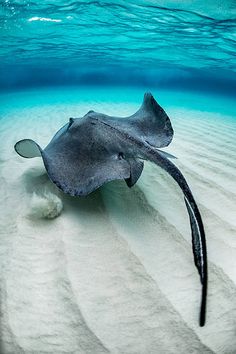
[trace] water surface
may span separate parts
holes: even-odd
[[[0,20],[1,24],[1,86],[33,86],[41,84],[77,84],[82,82],[88,84],[105,84],[146,85],[184,88],[217,91],[230,93],[235,87],[235,44],[236,38],[235,3],[231,1],[208,1],[203,4],[201,1],[161,1],[157,3],[153,1],[66,1],[48,1],[38,2],[23,0],[3,0],[1,4]]]

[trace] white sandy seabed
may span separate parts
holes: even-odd
[[[179,157],[175,162],[188,180],[203,217],[207,238],[209,265],[209,287],[206,327],[200,328],[198,322],[200,299],[200,280],[193,263],[190,226],[181,191],[172,179],[159,168],[146,161],[142,176],[135,187],[129,189],[123,181],[111,182],[85,198],[71,197],[59,192],[46,175],[41,159],[23,159],[15,153],[13,147],[15,142],[23,138],[33,138],[44,148],[61,125],[71,117],[80,117],[92,109],[109,114],[125,116],[134,113],[141,103],[143,92],[128,93],[123,91],[88,89],[36,90],[1,95],[0,156],[1,207],[0,222],[1,309],[1,353],[93,353],[161,354],[176,353],[212,353],[227,354],[236,353],[236,163],[236,119],[231,109],[233,101],[221,97],[209,98],[197,95],[183,95],[172,92],[153,92],[156,98],[163,106],[171,118],[175,132],[173,143],[165,150]]]

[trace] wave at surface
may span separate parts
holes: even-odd
[[[202,69],[212,72],[212,76],[218,75],[221,71],[229,77],[236,67],[235,53],[236,33],[235,7],[231,1],[225,2],[207,1],[204,7],[197,1],[194,6],[188,1],[181,2],[171,1],[160,2],[160,6],[156,6],[154,1],[118,1],[114,2],[100,1],[58,1],[54,3],[49,1],[37,2],[22,0],[4,0],[0,12],[0,21],[2,29],[1,41],[2,47],[0,52],[2,67],[7,65],[22,66],[44,67],[44,71],[51,72],[46,68],[57,68],[60,76],[60,68],[67,68],[62,77],[67,76],[71,68],[75,68],[83,74],[95,70],[112,76],[117,71],[121,77],[120,71],[125,68],[123,77],[129,72],[134,72],[134,77],[139,70],[149,72],[151,77],[153,70],[164,68],[175,69]],[[92,77],[95,82],[97,77]]]

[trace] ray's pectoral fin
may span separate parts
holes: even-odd
[[[85,159],[84,156],[76,156],[76,151],[64,151],[63,154],[55,148],[47,151],[47,148],[42,154],[45,166],[49,177],[63,192],[73,196],[86,196],[104,184],[110,181],[120,179],[125,179],[130,177],[130,167],[127,161],[123,159],[115,159],[111,156],[107,156],[102,159],[98,159],[94,156],[90,156]]]
[[[143,137],[144,141],[145,141],[153,147],[159,148],[164,147],[169,145],[173,138],[173,129],[169,117],[163,109],[157,102],[154,98],[151,93],[145,93],[144,97],[143,102],[139,110],[133,115],[129,119],[133,127],[135,127],[138,135]]]
[[[128,162],[130,166],[130,177],[124,180],[126,181],[127,186],[131,188],[138,180],[140,177],[143,170],[144,164],[142,161],[138,161],[134,159],[129,159]]]
[[[191,229],[192,233],[192,246],[195,264],[199,273],[202,286],[202,294],[201,303],[200,316],[199,320],[200,326],[204,326],[205,322],[206,312],[207,282],[207,257],[206,244],[205,233],[201,216],[198,208],[191,191],[184,177],[178,168],[170,161],[163,155],[159,154],[159,152],[153,149],[148,151],[148,159],[152,161],[161,167],[172,176],[172,177],[177,183],[183,191],[184,197],[185,202],[189,216]]]
[[[41,157],[42,150],[40,146],[33,140],[29,139],[24,139],[17,142],[14,147],[16,152],[21,156],[27,158]]]

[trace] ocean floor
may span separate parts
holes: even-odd
[[[181,190],[163,170],[146,161],[144,171],[136,186],[129,190],[123,181],[110,182],[87,197],[82,198],[63,195],[48,179],[41,159],[24,159],[16,154],[13,147],[18,140],[28,138],[36,140],[42,147],[46,146],[54,133],[72,117],[81,117],[91,109],[120,117],[135,113],[142,101],[143,91],[106,88],[79,88],[44,89],[1,94],[0,150],[1,210],[0,218],[1,316],[0,322],[1,340],[1,353],[78,353],[175,354],[204,353],[236,354],[236,140],[236,113],[233,100],[222,97],[164,91],[153,91],[154,96],[170,116],[175,132],[174,141],[165,150],[177,156],[175,162],[186,177],[201,211],[206,231],[209,265],[209,289],[206,326],[200,329],[198,322],[201,290],[199,277],[193,262],[190,226]]]

